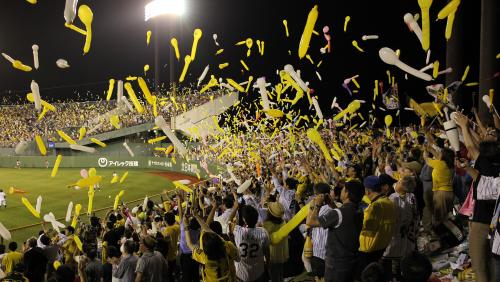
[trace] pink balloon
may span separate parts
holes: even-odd
[[[85,169],[81,169],[80,174],[82,178],[88,178],[88,171]]]

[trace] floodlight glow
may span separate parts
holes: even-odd
[[[168,14],[181,15],[185,12],[185,0],[154,0],[145,6],[145,21],[160,15]]]

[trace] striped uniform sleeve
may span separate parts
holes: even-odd
[[[328,237],[328,230],[325,229],[321,227],[316,227],[312,229],[312,234],[311,238],[313,243],[313,255],[316,257],[323,259],[325,258],[327,241]],[[323,205],[325,206],[322,206],[319,212],[320,217],[334,210],[327,205]]]
[[[319,215],[318,219],[321,227],[325,228],[337,228],[341,225],[342,221],[342,214],[340,210],[338,209],[331,209],[327,211],[323,215]]]
[[[500,177],[499,177],[480,176],[477,186],[477,199],[480,200],[495,200],[499,197],[500,191]]]

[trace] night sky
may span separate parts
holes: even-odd
[[[401,1],[391,0],[369,1],[296,1],[188,0],[186,13],[180,18],[165,16],[144,22],[144,6],[149,0],[111,0],[79,1],[79,5],[88,4],[94,13],[92,45],[89,54],[82,56],[85,37],[64,27],[64,0],[39,0],[38,4],[32,5],[23,0],[4,1],[0,13],[0,51],[33,66],[31,45],[35,43],[40,46],[40,70],[26,73],[13,69],[8,61],[0,57],[0,97],[23,97],[28,92],[30,81],[34,78],[40,85],[42,98],[51,101],[59,99],[77,99],[77,93],[81,93],[79,99],[91,99],[86,92],[105,98],[109,78],[122,79],[129,75],[143,75],[143,65],[148,64],[152,67],[147,76],[151,81],[154,77],[154,45],[146,46],[146,30],[153,30],[154,21],[158,21],[161,69],[161,81],[168,82],[169,72],[170,30],[179,41],[182,62],[175,63],[177,80],[182,68],[184,55],[190,53],[194,28],[200,28],[204,33],[199,45],[196,59],[191,65],[184,85],[195,82],[206,65],[210,64],[209,74],[242,82],[247,80],[249,75],[256,77],[264,76],[274,84],[280,81],[275,71],[290,63],[302,72],[303,79],[310,82],[310,87],[314,89],[324,113],[328,114],[333,97],[337,96],[342,107],[354,98],[371,101],[373,93],[373,80],[378,79],[387,83],[386,70],[390,70],[400,84],[400,90],[418,101],[429,101],[430,97],[424,88],[428,83],[412,77],[405,81],[403,71],[384,64],[378,57],[378,50],[384,46],[401,50],[400,60],[418,69],[424,67],[426,55],[416,37],[403,22],[403,15],[407,12],[414,14],[420,11],[416,0]],[[309,51],[315,64],[322,60],[322,64],[318,69],[306,59],[299,60],[297,53],[300,38],[309,12],[315,4],[319,5],[319,17],[315,30],[321,33],[323,26],[329,25],[332,38],[332,53],[323,55],[318,50],[327,43],[323,36],[313,36]],[[478,79],[479,28],[480,6],[464,0],[460,9],[468,9],[467,30],[470,44],[463,47],[470,51],[468,58],[471,69],[469,76],[473,82]],[[446,45],[444,34],[446,20],[434,22],[439,10],[447,3],[443,0],[435,0],[431,9],[431,39],[432,61],[439,60],[444,70]],[[251,57],[246,58],[246,46],[235,46],[236,42],[249,38],[265,40],[265,55],[259,56],[255,42]],[[360,91],[351,98],[341,85],[344,79],[359,73]],[[218,48],[211,37],[213,33],[218,33],[218,41],[225,50],[220,56],[214,56]],[[55,61],[60,58],[67,59],[72,68],[62,69],[56,68]],[[380,40],[362,41],[361,35],[375,34],[380,36]],[[282,20],[287,19],[291,37],[286,38]],[[350,43],[355,39],[366,52],[361,54]],[[347,33],[343,32],[344,19],[348,14],[351,18]],[[239,62],[242,58],[250,68],[250,72],[244,71]],[[224,62],[231,63],[227,69],[219,70],[217,65]],[[307,99],[303,99],[297,107],[307,108]],[[460,78],[464,69],[454,71],[453,76]],[[436,83],[444,83],[444,76],[440,76]],[[475,89],[467,89],[463,95],[469,95]],[[315,70],[321,74],[323,81],[318,80]],[[260,97],[255,90],[249,97]],[[77,17],[74,24],[83,28]],[[415,115],[406,112],[407,117]]]

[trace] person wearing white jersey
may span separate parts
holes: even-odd
[[[258,221],[259,215],[256,209],[251,206],[244,206],[242,209],[242,218],[245,226],[236,225],[234,229],[234,236],[237,249],[238,248],[241,260],[236,263],[236,272],[237,278],[241,281],[246,281],[250,282],[257,281],[265,281],[265,273],[266,265],[269,261],[269,246],[270,242],[268,234],[264,228],[256,227]]]
[[[7,207],[6,202],[6,193],[2,190],[4,189],[0,189],[0,207],[2,207],[2,206],[6,208]]]

